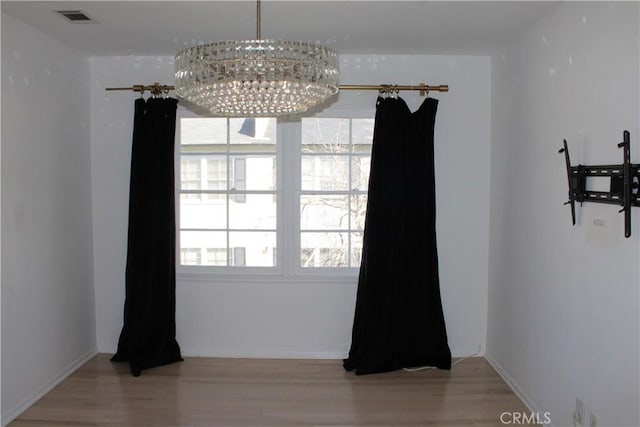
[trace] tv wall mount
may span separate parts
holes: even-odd
[[[568,192],[569,199],[564,205],[571,204],[572,223],[574,226],[576,221],[575,206],[576,201],[581,204],[585,202],[613,204],[623,207],[618,211],[625,214],[625,237],[631,237],[631,206],[640,206],[640,196],[639,192],[640,182],[640,164],[631,164],[630,159],[630,134],[626,129],[623,133],[623,141],[618,144],[618,148],[623,148],[623,163],[616,165],[585,165],[571,166],[569,151],[566,139],[564,141],[564,147],[558,151],[565,155],[569,191]],[[610,178],[609,191],[596,191],[588,189],[587,180],[595,177]]]

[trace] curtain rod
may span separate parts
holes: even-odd
[[[381,92],[404,91],[419,91],[421,97],[431,91],[442,92],[449,92],[449,85],[428,85],[421,83],[418,85],[393,85],[389,84],[373,85],[338,85],[339,90],[377,90]],[[171,85],[161,85],[157,82],[152,85],[134,85],[130,87],[109,87],[105,89],[108,91],[126,91],[126,90],[143,93],[147,91],[157,96],[176,89]]]

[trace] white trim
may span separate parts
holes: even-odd
[[[299,239],[298,233],[299,225],[299,212],[296,201],[296,191],[299,187],[300,173],[300,166],[297,154],[301,137],[301,118],[292,119],[286,122],[280,123],[282,132],[279,136],[282,142],[279,146],[280,164],[279,174],[280,180],[280,203],[279,232],[281,247],[277,249],[280,265],[284,274],[288,276],[299,262],[299,255],[296,258],[295,254],[299,254]]]
[[[544,413],[532,399],[528,396],[511,376],[489,352],[485,351],[484,357],[488,362],[505,382],[510,389],[517,395],[530,412],[540,414]],[[549,423],[545,426],[554,427],[554,423]]]
[[[238,352],[234,350],[226,351],[222,350],[218,350],[213,353],[208,353],[204,354],[194,353],[189,354],[183,352],[182,357],[189,357],[216,358],[247,359],[284,359],[317,360],[341,360],[348,357],[348,352],[320,352],[288,351],[278,352],[280,351],[270,352]]]
[[[49,392],[98,353],[97,348],[94,347],[74,361],[67,365],[64,369],[25,398],[21,402],[2,414],[2,426],[5,426],[16,418]]]
[[[268,275],[240,274],[209,274],[205,271],[201,272],[183,272],[181,271],[176,274],[176,282],[180,284],[199,283],[208,283],[215,285],[228,283],[251,284],[314,284],[355,286],[358,282],[358,274],[345,275],[343,270],[340,275],[336,274],[332,275],[327,273],[311,275],[300,275],[296,276],[290,275],[272,274]]]

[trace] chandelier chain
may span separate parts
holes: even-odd
[[[256,20],[256,40],[261,40],[261,0],[257,0],[257,6],[256,4],[257,9]]]

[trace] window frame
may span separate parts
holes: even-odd
[[[359,267],[302,267],[300,262],[301,246],[300,207],[300,197],[303,193],[301,177],[302,153],[300,146],[302,135],[302,118],[326,118],[375,119],[375,109],[350,108],[325,110],[314,114],[295,117],[276,118],[276,183],[276,265],[272,267],[246,266],[232,266],[180,265],[180,221],[181,137],[181,118],[212,118],[193,113],[185,108],[179,106],[176,122],[175,166],[176,214],[176,271],[178,280],[193,282],[210,282],[214,277],[216,281],[254,283],[258,277],[264,283],[277,283],[298,282],[302,279],[306,283],[322,283],[329,279],[333,283],[345,282],[352,283],[359,273]]]

